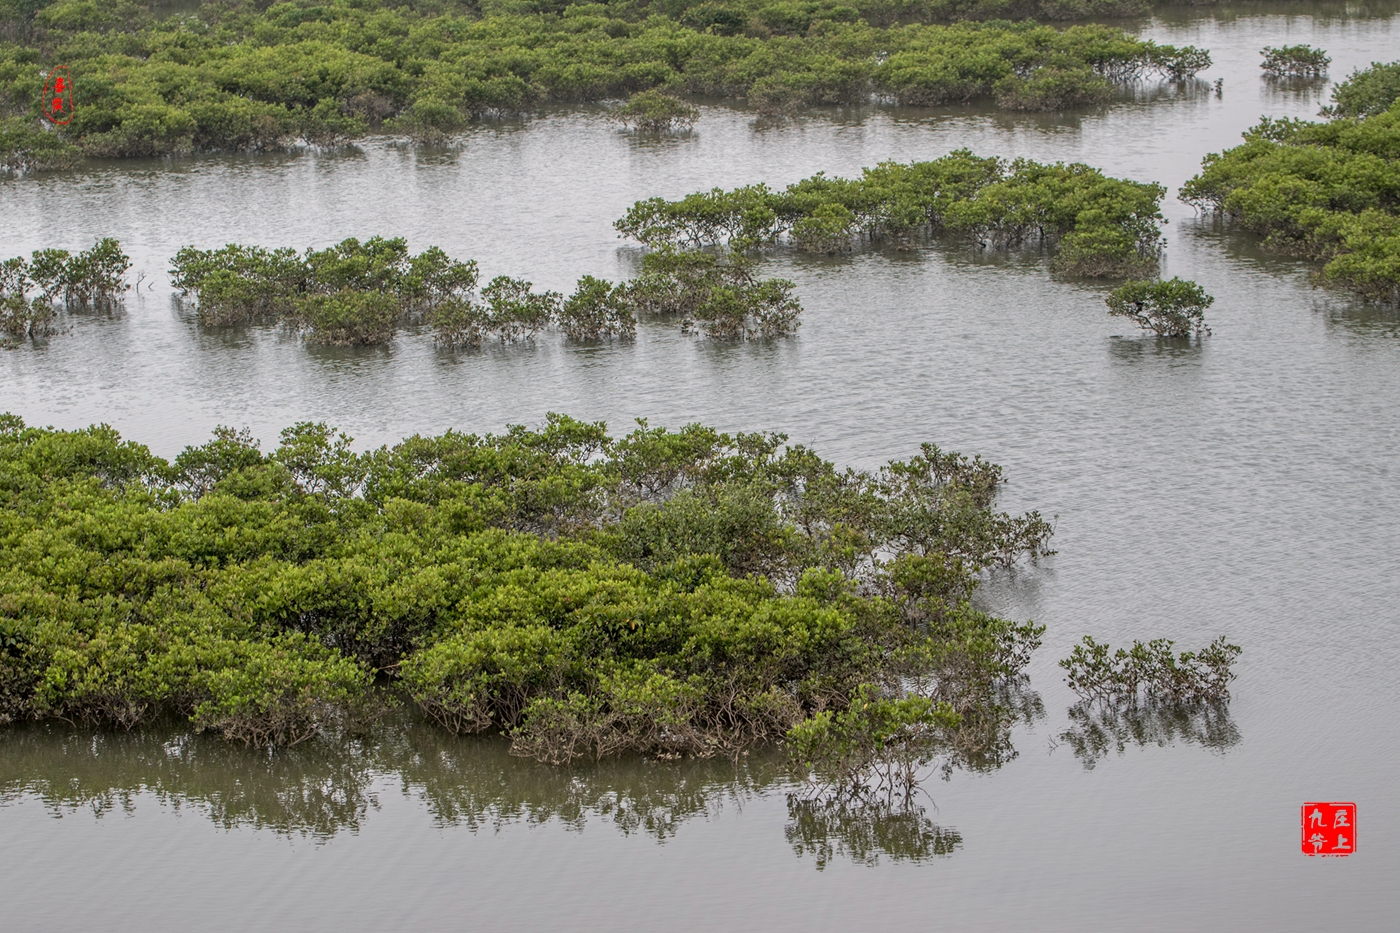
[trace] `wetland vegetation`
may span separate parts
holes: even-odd
[[[637,279],[616,284],[590,276],[581,277],[572,295],[534,291],[531,282],[499,275],[477,290],[479,274],[475,261],[455,261],[435,247],[411,256],[404,239],[375,237],[362,243],[353,237],[325,250],[268,249],[231,244],[215,250],[181,249],[172,260],[171,279],[181,294],[194,300],[200,322],[210,326],[278,321],[317,342],[335,345],[377,344],[392,340],[401,325],[414,320],[430,324],[437,344],[447,347],[479,347],[488,336],[506,343],[528,340],[547,327],[559,327],[568,339],[582,341],[635,337],[638,314],[680,319],[684,330],[727,339],[770,338],[794,334],[802,310],[789,280],[758,278],[748,257],[660,251],[647,256]]]
[[[227,429],[167,462],[103,426],[73,432],[31,428],[11,414],[0,420],[0,714],[5,720],[56,719],[135,728],[166,714],[185,717],[197,728],[255,745],[295,745],[325,730],[353,732],[402,695],[452,733],[501,732],[514,753],[554,763],[632,751],[661,757],[730,755],[787,738],[812,770],[837,780],[876,761],[993,760],[1016,713],[1003,698],[1018,681],[1042,630],[980,611],[969,602],[983,572],[1047,553],[1051,528],[1036,512],[1014,517],[994,509],[1003,471],[992,464],[925,446],[918,455],[871,472],[843,470],[775,434],[722,434],[695,424],[674,432],[641,424],[624,437],[557,415],[541,428],[481,437],[448,432],[357,455],[346,437],[318,423],[287,428],[276,451],[264,455],[246,434]],[[875,744],[854,766],[844,749],[853,741]]]
[[[72,254],[65,250],[52,248],[34,251],[28,259],[16,257],[0,262],[0,334],[9,340],[48,336],[54,332],[58,306],[74,311],[86,309],[111,310],[116,308],[122,294],[130,288],[125,278],[131,263],[115,239],[104,237],[87,250]]]
[[[1058,163],[1047,165],[1020,158],[1012,162],[960,150],[934,160],[907,164],[886,162],[864,170],[860,178],[844,179],[818,174],[777,191],[763,184],[695,193],[672,202],[658,197],[638,202],[615,224],[620,233],[653,248],[696,250],[722,246],[736,253],[782,242],[810,252],[839,253],[866,242],[910,249],[939,234],[953,234],[996,249],[1032,244],[1054,248],[1051,271],[1063,276],[1118,277],[1156,273],[1162,248],[1160,203],[1165,187],[1112,178],[1086,165]]]
[[[1105,102],[1122,86],[1146,78],[1185,80],[1210,63],[1204,50],[1156,45],[1104,25],[1052,26],[1002,20],[938,25],[922,21],[978,15],[972,7],[932,4],[898,8],[807,5],[766,6],[605,4],[573,5],[414,3],[382,8],[347,0],[277,3],[265,8],[237,2],[210,3],[171,15],[129,0],[104,7],[85,0],[7,0],[0,8],[0,166],[21,169],[68,166],[83,156],[130,157],[213,150],[268,150],[303,142],[333,147],[370,132],[395,132],[436,140],[483,116],[526,113],[545,103],[613,100],[648,91],[746,100],[761,111],[774,113],[823,104],[862,104],[876,97],[920,106],[992,98],[1003,108],[1052,111]],[[60,63],[70,68],[75,89],[71,122],[59,128],[44,122],[40,111],[45,70]],[[1046,4],[1044,10],[1092,12],[1114,4]],[[1010,4],[995,15],[1025,15],[1041,7]]]
[[[1355,73],[1335,88],[1332,105],[1323,112],[1331,118],[1323,122],[1267,118],[1245,133],[1243,145],[1205,157],[1201,172],[1180,189],[1182,200],[1228,217],[1240,226],[1263,236],[1266,248],[1323,262],[1317,278],[1320,282],[1350,290],[1372,300],[1389,303],[1400,301],[1400,63],[1376,64]]]

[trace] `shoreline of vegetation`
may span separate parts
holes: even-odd
[[[1325,122],[1267,118],[1244,134],[1244,144],[1204,158],[1201,171],[1181,188],[1180,199],[1199,208],[1228,218],[1242,228],[1263,236],[1266,249],[1324,263],[1314,279],[1321,284],[1346,289],[1367,299],[1390,304],[1400,303],[1400,66],[1399,62],[1359,69],[1334,89],[1332,105],[1324,109]]]
[[[270,150],[294,145],[336,146],[372,132],[400,133],[426,140],[440,139],[485,116],[526,113],[544,103],[612,100],[647,91],[745,100],[762,112],[781,113],[818,105],[865,103],[876,98],[921,106],[991,99],[1007,110],[1053,110],[1105,103],[1119,87],[1149,77],[1183,81],[1210,64],[1205,50],[1161,46],[1104,25],[1056,27],[1003,20],[938,25],[901,21],[871,4],[867,21],[855,7],[767,7],[741,15],[725,5],[681,6],[671,16],[646,6],[571,5],[549,13],[506,5],[481,12],[448,4],[371,9],[349,0],[317,5],[285,1],[262,10],[237,3],[213,3],[159,20],[136,2],[100,7],[83,0],[59,0],[41,5],[12,5],[0,35],[0,166],[21,170],[64,167],[88,156],[121,158],[219,150]],[[69,67],[75,88],[72,121],[62,128],[45,125],[38,110],[45,69],[59,63]]]

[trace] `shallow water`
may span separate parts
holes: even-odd
[[[707,107],[692,137],[645,143],[618,133],[598,111],[564,111],[522,124],[475,127],[453,150],[424,152],[374,140],[352,154],[227,157],[92,166],[78,172],[0,181],[0,256],[117,236],[146,277],[123,316],[80,318],[47,345],[0,352],[0,409],[68,428],[103,420],[168,456],[222,424],[247,425],[268,445],[294,420],[330,420],[367,447],[449,427],[486,432],[563,411],[625,428],[632,419],[783,431],[837,460],[869,467],[928,440],[1003,463],[1012,479],[1005,506],[1056,515],[1056,558],[988,583],[982,595],[996,610],[1048,626],[1030,673],[1046,714],[1015,733],[1019,757],[995,773],[929,781],[923,836],[940,826],[942,853],[852,824],[825,838],[795,817],[774,763],[617,763],[567,774],[506,758],[497,744],[451,740],[415,726],[376,748],[313,746],[276,759],[171,732],[119,737],[31,727],[0,733],[0,899],[13,929],[855,929],[916,923],[959,929],[1390,929],[1400,905],[1400,817],[1392,803],[1400,743],[1400,527],[1394,505],[1400,495],[1400,317],[1309,286],[1309,267],[1269,255],[1173,199],[1205,153],[1229,146],[1262,114],[1310,117],[1327,99],[1326,85],[1282,86],[1259,78],[1258,49],[1303,41],[1329,50],[1334,79],[1400,48],[1397,8],[1251,4],[1212,13],[1188,11],[1145,24],[1147,37],[1210,48],[1217,64],[1188,90],[1148,89],[1103,111],[1058,117],[952,110],[848,109],[769,126],[736,109]],[[881,159],[932,158],[964,145],[980,153],[1084,161],[1117,175],[1169,185],[1166,274],[1197,279],[1214,296],[1211,337],[1189,346],[1140,338],[1106,315],[1099,288],[1051,281],[1039,260],[943,248],[832,259],[778,253],[767,267],[796,281],[807,312],[799,338],[771,346],[720,346],[647,324],[635,344],[576,348],[557,341],[450,356],[413,333],[380,350],[316,350],[273,330],[204,331],[173,302],[162,270],[179,246],[244,242],[301,247],[379,233],[478,259],[485,275],[513,274],[565,291],[579,275],[623,276],[636,258],[610,226],[636,198],[759,181],[782,185],[815,172],[850,174]],[[1226,741],[1208,749],[1189,739],[1109,751],[1088,769],[1063,737],[1072,700],[1054,663],[1085,633],[1114,643],[1161,636],[1195,648],[1224,633],[1244,647]],[[1297,852],[1297,807],[1307,799],[1358,802],[1358,852],[1348,859],[1307,860]]]

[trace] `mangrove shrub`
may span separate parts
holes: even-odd
[[[695,424],[674,432],[644,425],[615,438],[604,427],[553,415],[538,431],[516,426],[497,436],[449,432],[357,454],[350,439],[322,424],[294,424],[267,454],[245,433],[226,429],[168,462],[103,425],[73,432],[33,428],[6,414],[0,428],[0,718],[69,719],[134,728],[166,714],[185,716],[198,728],[254,744],[290,744],[365,714],[400,690],[447,730],[505,732],[515,753],[552,761],[622,752],[709,756],[787,737],[809,748],[892,743],[892,736],[918,735],[921,757],[938,743],[958,749],[968,723],[989,724],[994,745],[1009,727],[998,686],[1019,676],[1042,629],[978,612],[968,601],[983,571],[1047,552],[1050,527],[1036,514],[1009,516],[994,508],[1003,473],[994,465],[927,446],[911,458],[871,472],[842,469],[776,434],[724,434]]]
[[[1400,66],[1375,66],[1338,86],[1334,119],[1324,122],[1267,119],[1246,133],[1243,145],[1205,157],[1201,172],[1181,188],[1182,199],[1199,207],[1225,214],[1247,229],[1265,236],[1265,247],[1323,262],[1318,279],[1378,301],[1400,302],[1400,96]]]
[[[1145,330],[1164,337],[1181,337],[1211,333],[1205,322],[1204,311],[1215,301],[1197,283],[1173,277],[1171,280],[1131,281],[1113,290],[1106,299],[1110,315],[1128,318]]]
[[[12,339],[52,334],[56,302],[69,310],[96,309],[113,311],[118,305],[122,294],[130,288],[125,276],[132,264],[115,239],[105,238],[96,242],[90,249],[74,254],[62,249],[44,249],[33,252],[29,258],[16,257],[0,262],[0,332]]]
[[[658,134],[691,129],[699,116],[698,108],[675,97],[654,89],[634,93],[623,106],[614,111],[614,117],[626,127],[632,128],[641,133]]]
[[[1260,66],[1269,77],[1318,77],[1324,75],[1331,60],[1324,50],[1304,44],[1279,47],[1265,47],[1261,52],[1263,59]]]
[[[936,234],[956,234],[1001,248],[1039,242],[1059,248],[1051,269],[1061,275],[1121,277],[1154,272],[1160,259],[1163,186],[1113,179],[1083,164],[1041,164],[1022,159],[1010,163],[960,150],[938,159],[907,164],[886,162],[865,170],[859,179],[841,179],[819,174],[776,191],[762,184],[694,193],[676,201],[654,198],[638,202],[614,225],[623,234],[650,246],[690,249],[722,245],[736,252],[785,242],[803,250],[831,253],[846,250],[861,242],[910,247]]]
[[[290,2],[255,5],[212,2],[171,15],[153,3],[99,7],[86,0],[25,1],[0,51],[0,164],[21,168],[70,165],[75,156],[138,157],[197,151],[279,149],[298,143],[338,145],[370,132],[391,131],[435,141],[479,118],[531,112],[545,103],[616,100],[641,92],[747,99],[768,111],[884,100],[926,105],[989,98],[1010,109],[1054,109],[1101,102],[1118,86],[1147,78],[1182,79],[1208,65],[1210,56],[1200,50],[1157,45],[1104,25],[1049,26],[1006,20],[1044,12],[1063,18],[1136,5],[1134,0],[993,2],[936,2],[866,7],[740,3],[660,5],[632,2],[613,4],[404,5],[388,7],[336,0],[311,6]],[[76,90],[70,124],[46,128],[39,110],[44,68],[61,63],[70,67]],[[659,120],[658,97],[638,101],[637,119]],[[943,26],[911,21],[964,17],[996,20]],[[669,103],[671,123],[688,115]]]

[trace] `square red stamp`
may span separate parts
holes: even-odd
[[[1344,856],[1352,854],[1356,850],[1357,840],[1356,820],[1357,808],[1355,803],[1345,802],[1308,802],[1302,806],[1302,852],[1308,856]]]

